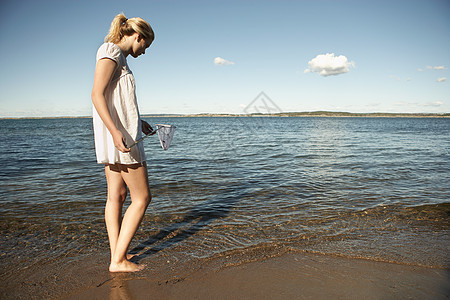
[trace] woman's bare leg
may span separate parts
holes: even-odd
[[[111,255],[111,261],[115,250],[120,231],[121,224],[122,220],[122,209],[127,195],[127,191],[125,183],[121,175],[119,167],[115,165],[105,165],[105,173],[107,181],[108,192],[107,201],[105,207],[105,221],[107,229],[110,247]]]
[[[144,267],[135,264],[127,260],[126,253],[133,237],[137,230],[148,206],[151,200],[151,194],[149,189],[147,167],[145,163],[137,166],[121,166],[121,175],[124,182],[129,189],[131,198],[131,203],[124,215],[121,225],[119,234],[112,258],[110,268],[110,272],[131,272],[140,270]]]

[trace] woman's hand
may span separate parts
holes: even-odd
[[[112,134],[113,139],[115,147],[120,151],[124,153],[130,152],[130,151],[129,147],[128,149],[125,143],[125,139],[122,133],[118,130],[113,133]]]
[[[145,121],[141,120],[142,124],[142,130],[145,135],[147,135],[153,132],[153,128]]]

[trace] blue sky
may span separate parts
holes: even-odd
[[[141,114],[182,113],[242,113],[262,91],[283,111],[313,111],[318,110],[360,112],[450,112],[450,1],[427,0],[351,1],[194,1],[18,1],[1,1],[0,8],[1,51],[0,104],[0,117],[47,116],[91,116],[90,96],[95,66],[95,55],[104,38],[115,15],[123,11],[127,17],[141,16],[151,24],[156,34],[156,40],[144,56],[135,59],[130,56],[128,62],[136,78],[138,99]]]

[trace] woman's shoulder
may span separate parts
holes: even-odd
[[[119,46],[111,42],[105,42],[98,48],[101,49],[112,49],[121,51],[120,50]]]
[[[97,60],[99,60],[103,58],[109,58],[114,60],[114,61],[118,62],[121,52],[120,48],[115,44],[110,42],[104,42],[99,48],[97,52]]]

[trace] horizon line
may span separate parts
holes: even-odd
[[[450,117],[450,112],[440,113],[420,112],[422,113],[390,112],[380,112],[358,113],[338,111],[320,111],[285,112],[273,113],[184,113],[186,114],[178,113],[146,114],[141,114],[141,118],[152,117],[250,117],[254,116],[277,117],[332,117],[380,117],[384,116],[389,117],[401,116],[406,117]],[[83,118],[92,118],[92,116],[85,116],[81,115],[79,116],[26,116],[16,117],[8,116],[0,117],[0,119],[60,119]]]

